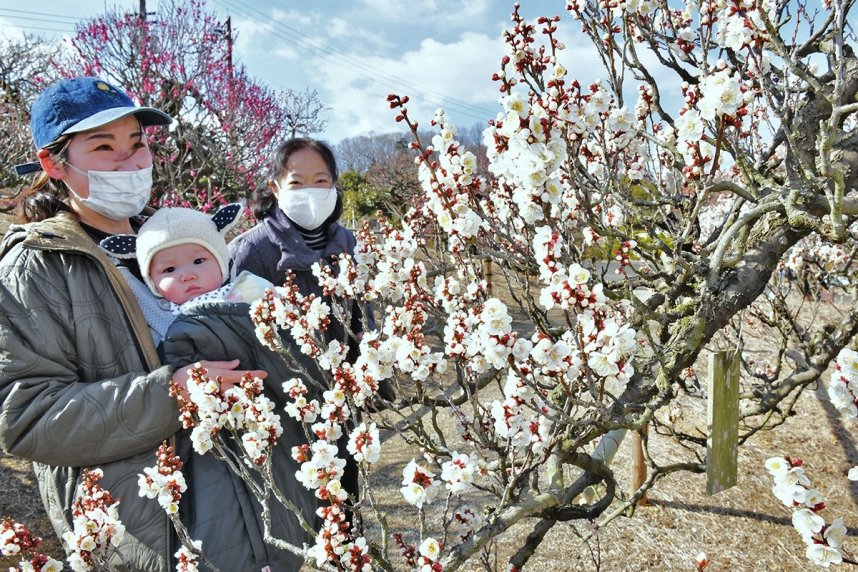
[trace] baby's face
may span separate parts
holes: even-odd
[[[223,284],[223,279],[218,261],[210,251],[201,245],[188,243],[166,248],[157,252],[153,257],[150,266],[150,276],[159,293],[166,299],[174,303],[181,304],[203,294],[219,288]]]

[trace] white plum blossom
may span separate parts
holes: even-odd
[[[348,351],[348,347],[342,344],[337,340],[332,340],[328,345],[327,349],[316,359],[319,366],[326,370],[333,371],[340,365],[345,358]]]
[[[183,544],[174,555],[177,562],[176,568],[177,572],[196,572],[198,569],[198,559],[196,554]],[[198,540],[194,540],[190,542],[197,551],[202,551],[202,542]]]
[[[468,455],[453,452],[450,460],[443,463],[440,477],[448,490],[455,494],[461,494],[471,489],[474,477],[478,469],[476,464]]]
[[[842,553],[836,548],[827,545],[814,543],[809,545],[806,551],[806,557],[813,563],[826,568],[833,564],[840,564],[842,561]]]
[[[708,120],[713,120],[721,116],[734,116],[736,112],[744,103],[744,98],[741,91],[741,84],[733,75],[729,67],[715,72],[705,78],[700,87],[701,98],[699,109],[701,117]]]
[[[767,460],[765,465],[774,478],[775,482],[774,493],[787,506],[793,509],[792,523],[807,545],[806,556],[813,563],[825,567],[842,561],[841,549],[846,530],[841,518],[835,519],[828,527],[819,512],[825,507],[824,499],[819,491],[811,488],[811,484],[804,472],[801,459],[790,457],[775,457]]]
[[[437,561],[438,557],[440,556],[441,548],[440,543],[435,539],[431,537],[427,537],[420,545],[418,549],[419,554],[433,562]]]
[[[506,305],[496,298],[490,298],[484,303],[480,318],[484,325],[484,331],[490,335],[499,335],[508,334],[511,330],[512,319],[508,314]]]
[[[830,546],[837,548],[842,547],[847,531],[842,519],[838,518],[833,520],[831,524],[826,527],[823,536]]]
[[[378,429],[375,423],[370,423],[369,427],[365,423],[361,423],[352,430],[349,440],[347,448],[357,462],[375,463],[380,459],[381,446]]]
[[[81,487],[72,507],[72,529],[63,533],[62,539],[70,556],[67,560],[74,571],[90,570],[95,565],[108,561],[110,551],[121,544],[125,534],[125,525],[120,521],[118,509],[119,500],[115,499],[98,484],[104,473],[101,469],[85,469],[83,474]]]
[[[806,508],[802,508],[794,512],[792,518],[792,524],[801,534],[806,543],[815,535],[819,533],[825,525],[824,519],[814,512]]]
[[[719,30],[719,37],[723,45],[735,51],[739,51],[748,45],[751,41],[753,37],[753,29],[748,26],[744,18],[738,15],[733,17],[729,17],[725,19]]]
[[[311,453],[310,460],[303,462],[299,470],[296,474],[297,480],[308,489],[313,490],[328,484],[332,480],[339,480],[342,475],[346,461],[337,457],[338,450],[336,445],[320,440],[314,442],[310,448]]]
[[[696,142],[700,140],[704,131],[704,123],[699,113],[694,110],[688,110],[678,117],[674,124],[677,134],[678,140],[682,142]]]
[[[545,415],[547,408],[543,401],[533,391],[513,370],[509,370],[504,388],[504,401],[494,400],[491,405],[491,415],[494,420],[494,430],[501,439],[508,440],[510,446],[514,449],[527,449],[535,454],[541,453],[547,443],[551,422]]]
[[[403,470],[403,475],[402,486],[400,491],[404,499],[410,504],[418,508],[422,508],[424,504],[430,504],[438,492],[440,483],[434,479],[434,473],[422,466],[412,459]]]
[[[786,474],[790,470],[791,466],[785,457],[773,457],[766,460],[764,466],[776,479]]]
[[[157,499],[161,507],[169,514],[177,514],[179,506],[174,492],[184,493],[187,488],[183,473],[179,471],[163,474],[158,467],[144,467],[144,473],[139,476],[138,483],[140,496],[145,496],[152,499]]]
[[[829,382],[828,391],[829,397],[833,405],[844,417],[853,419],[858,418],[858,352],[846,347],[837,356],[835,369]]]

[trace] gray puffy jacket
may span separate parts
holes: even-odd
[[[266,396],[273,401],[283,429],[272,457],[274,478],[282,492],[302,513],[315,530],[320,524],[315,514],[319,504],[313,493],[298,482],[295,475],[301,466],[291,458],[291,447],[308,443],[301,425],[284,413],[283,408],[288,400],[282,389],[283,382],[294,377],[318,377],[314,361],[301,357],[300,369],[293,368],[277,354],[262,345],[256,338],[246,303],[206,302],[192,306],[175,320],[168,331],[162,349],[165,359],[180,366],[202,360],[240,359],[239,369],[263,369],[269,374],[264,383]],[[188,488],[195,493],[187,502],[184,498],[181,507],[182,518],[194,538],[203,541],[203,552],[222,571],[262,570],[267,565],[273,572],[299,570],[302,558],[263,542],[263,525],[260,506],[241,479],[211,455],[191,454],[187,438],[181,440],[182,456],[189,464]],[[296,517],[273,498],[270,504],[273,536],[297,546],[314,543],[314,538],[301,528]],[[321,393],[308,386],[314,398]]]
[[[99,467],[105,472],[101,484],[120,500],[119,515],[126,527],[126,536],[119,549],[128,566],[117,560],[113,563],[120,569],[163,572],[170,569],[174,547],[172,527],[157,502],[138,496],[138,473],[155,463],[156,448],[180,429],[175,400],[167,394],[173,367],[160,365],[147,325],[125,280],[70,213],[63,213],[40,223],[12,226],[0,246],[0,446],[5,452],[33,461],[43,502],[58,535],[71,529],[71,509],[83,467]]]

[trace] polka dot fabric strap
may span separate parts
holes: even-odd
[[[121,234],[111,236],[101,240],[99,244],[102,249],[112,256],[123,259],[128,259],[136,257],[136,249],[137,235],[125,235]]]
[[[219,209],[212,219],[216,226],[219,232],[223,233],[231,227],[238,221],[243,205],[240,203],[231,203]]]

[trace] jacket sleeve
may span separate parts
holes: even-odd
[[[187,364],[202,360],[222,360],[239,359],[241,369],[261,369],[269,373],[264,383],[276,396],[282,405],[286,398],[282,391],[282,383],[294,377],[302,378],[309,387],[317,387],[308,379],[319,378],[320,374],[314,361],[300,353],[293,344],[291,352],[281,355],[265,347],[257,339],[249,314],[249,305],[245,303],[215,303],[200,304],[176,319],[171,326],[163,344],[163,350],[166,360],[180,364]],[[286,334],[283,341],[289,344],[290,336]]]
[[[259,369],[259,364],[253,362],[253,353],[249,348],[251,343],[257,343],[255,339],[249,339],[256,334],[251,329],[247,304],[205,303],[176,318],[169,328],[162,347],[165,361],[176,364],[180,367],[203,360],[212,361],[240,359],[239,369]],[[238,308],[245,308],[244,314],[248,315],[247,327],[238,319],[238,315],[232,318],[224,314],[225,310],[234,311]]]
[[[23,248],[7,253],[0,265],[0,448],[10,454],[47,464],[71,467],[107,463],[150,450],[180,428],[175,400],[168,393],[173,367],[163,366],[147,373],[141,353],[116,295],[90,259],[82,255],[49,253]]]

